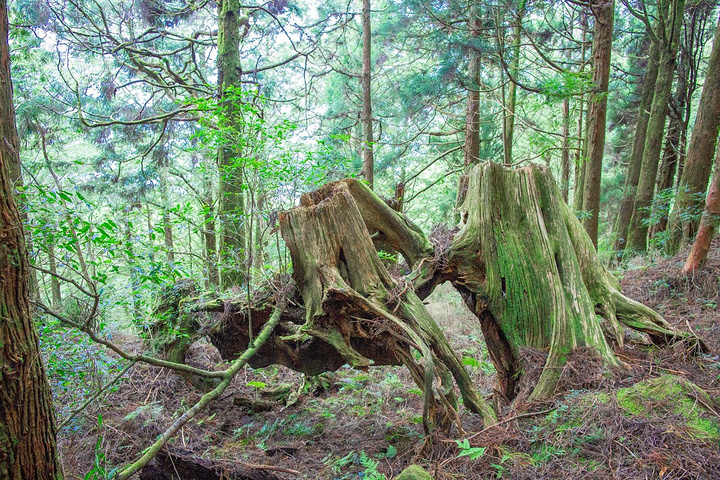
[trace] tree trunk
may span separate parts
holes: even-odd
[[[16,139],[9,57],[7,3],[3,0],[0,3],[0,113],[3,145],[0,149],[0,279],[0,427],[0,478],[11,480],[44,479],[62,479],[62,472],[56,449],[54,409],[50,389],[39,350],[39,341],[30,311],[29,266],[22,221],[14,196],[13,180],[18,178],[19,170],[19,162],[11,155],[7,159],[8,149],[17,148],[19,143],[7,144],[13,137]]]
[[[235,149],[235,145],[221,144],[218,153],[219,182],[218,219],[220,223],[220,285],[224,289],[234,286],[241,286],[245,283],[246,263],[246,239],[245,205],[243,193],[244,167]],[[219,94],[224,103],[223,117],[221,121],[226,129],[237,131],[240,127],[236,103],[242,100],[237,94],[241,86],[241,66],[239,53],[241,34],[241,25],[248,26],[247,18],[239,19],[240,5],[239,0],[221,0],[218,4],[218,78]]]
[[[626,180],[614,230],[615,238],[613,248],[613,260],[619,260],[622,256],[627,243],[628,230],[632,216],[642,164],[643,153],[646,139],[649,116],[655,89],[658,71],[659,46],[657,42],[652,42],[648,57],[647,68],[643,83],[643,90],[635,128],[632,148],[628,166]]]
[[[687,243],[695,234],[699,219],[697,213],[703,200],[697,198],[706,190],[712,163],[712,158],[718,138],[718,129],[720,125],[720,20],[715,34],[697,115],[692,133],[673,211],[670,222],[671,226],[670,252],[674,252]]]
[[[58,310],[61,306],[61,286],[57,274],[57,261],[55,254],[54,244],[51,242],[47,242],[46,247],[49,259],[49,265],[51,288],[52,306]]]
[[[705,208],[703,214],[694,243],[682,270],[683,274],[691,274],[703,266],[707,258],[707,254],[720,217],[720,145],[717,151],[713,176],[707,195]]]
[[[569,199],[570,175],[570,109],[570,102],[568,98],[563,99],[563,116],[562,139],[561,175],[561,191],[563,200],[567,203]]]
[[[577,151],[575,157],[575,185],[573,197],[573,211],[580,212],[583,207],[583,202],[585,179],[585,172],[587,153],[586,148],[587,144],[585,135],[583,119],[586,113],[585,106],[585,98],[583,93],[579,100],[579,110],[577,124],[577,136],[578,140]],[[580,16],[580,27],[582,32],[581,53],[581,62],[584,64],[586,60],[586,50],[588,23],[587,18],[587,14],[584,9],[581,9]]]
[[[166,169],[161,169],[159,182],[162,210],[162,223],[164,243],[166,252],[166,259],[169,264],[173,264],[175,261],[173,234],[171,219],[169,211],[170,205],[167,174]]]
[[[518,76],[520,67],[520,51],[522,28],[522,23],[525,12],[526,4],[525,0],[520,0],[517,9],[515,21],[513,41],[511,45],[512,57],[510,67],[510,76],[508,90],[508,96],[506,104],[506,110],[504,113],[504,126],[503,130],[504,136],[504,164],[510,166],[513,162],[513,154],[512,152],[514,137],[515,116],[517,97],[517,85],[515,82]]]
[[[374,147],[372,117],[371,88],[371,43],[372,35],[371,30],[370,7],[370,0],[363,0],[362,17],[363,45],[362,70],[362,91],[363,111],[362,115],[363,129],[363,177],[372,190],[374,184],[374,159],[373,155]]]
[[[250,363],[253,367],[279,363],[310,374],[336,369],[346,363],[363,370],[371,365],[404,364],[425,394],[424,415],[426,430],[432,425],[445,430],[458,421],[453,379],[468,408],[482,415],[486,424],[494,422],[496,416],[476,390],[444,335],[421,303],[438,284],[451,280],[477,316],[496,369],[501,393],[512,400],[523,371],[519,350],[525,346],[549,351],[547,363],[529,399],[544,399],[554,394],[567,355],[581,347],[596,353],[609,367],[621,365],[609,345],[623,342],[622,325],[645,332],[658,344],[682,340],[702,351],[704,344],[692,335],[675,330],[654,311],[621,295],[619,284],[597,259],[594,247],[580,223],[561,198],[549,168],[534,165],[515,171],[490,162],[475,166],[469,173],[469,190],[463,206],[463,225],[451,244],[434,248],[420,230],[405,216],[393,210],[360,181],[353,179],[337,181],[302,197],[300,206],[279,215],[280,228],[292,258],[295,295],[272,336]],[[281,278],[264,295],[255,298],[252,305],[216,302],[187,302],[180,316],[197,314],[197,325],[212,312],[207,333],[224,358],[233,358],[247,347],[253,334],[267,322],[278,292],[289,288]],[[407,277],[391,277],[376,253],[380,246],[401,252],[414,272]],[[192,321],[183,322],[183,331],[193,335]]]
[[[602,170],[602,164],[605,142],[607,103],[614,17],[614,0],[596,0],[592,2],[595,16],[595,23],[593,43],[593,91],[590,96],[589,100],[587,149],[588,155],[585,177],[583,196],[583,211],[588,213],[584,218],[583,224],[594,245],[597,246],[598,228],[600,205],[600,193]]]
[[[407,283],[397,281],[390,276],[379,258],[370,233],[374,231],[385,235],[387,242],[413,261],[413,255],[406,253],[414,242],[404,242],[400,239],[409,235],[390,235],[391,224],[401,226],[401,230],[408,230],[405,217],[392,210],[366,187],[358,182],[344,180],[302,197],[301,206],[280,215],[281,230],[292,257],[295,281],[299,285],[306,312],[306,321],[301,330],[330,344],[353,366],[364,368],[372,363],[355,349],[347,332],[355,332],[355,336],[362,338],[374,331],[384,331],[392,334],[386,341],[389,348],[409,368],[417,385],[425,391],[425,413],[435,411],[435,424],[443,427],[456,419],[456,402],[452,391],[452,376],[457,383],[467,408],[483,415],[486,423],[495,422],[495,414],[473,387],[468,375],[441,330],[426,310],[420,299]],[[435,399],[430,390],[435,371],[441,380],[441,386],[435,389]],[[414,360],[408,345],[419,352],[421,361]],[[427,242],[420,237],[417,246]]]
[[[466,175],[471,166],[479,162],[480,148],[480,132],[479,123],[480,71],[481,59],[480,52],[475,48],[471,47],[469,53],[467,100],[465,112],[464,166],[464,172],[460,179],[456,203],[458,207],[463,203],[467,184],[467,179]],[[480,22],[476,8],[472,8],[470,14],[471,36],[475,38],[479,35]]]
[[[668,109],[675,69],[679,38],[683,17],[685,0],[670,0],[670,5],[660,5],[663,9],[667,8],[667,15],[660,15],[665,19],[656,30],[656,34],[662,41],[660,48],[658,67],[658,75],[648,125],[641,170],[632,218],[628,232],[628,242],[626,251],[635,252],[645,252],[647,248],[648,220],[653,197]]]
[[[205,285],[207,289],[219,286],[219,275],[217,263],[217,236],[216,238],[213,192],[212,180],[208,176],[203,184],[203,193],[204,197],[201,199],[202,217],[202,235],[205,254]]]

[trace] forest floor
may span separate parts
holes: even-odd
[[[688,280],[679,274],[683,256],[633,266],[622,274],[625,294],[656,309],[674,326],[695,331],[709,345],[711,354],[689,357],[682,347],[662,348],[628,343],[616,353],[629,366],[625,372],[610,372],[581,351],[573,356],[562,374],[561,393],[548,402],[505,408],[499,424],[484,430],[481,419],[461,409],[461,418],[465,436],[454,431],[454,438],[424,437],[421,422],[422,400],[407,371],[401,367],[377,367],[366,373],[345,368],[325,378],[325,384],[302,390],[303,376],[284,368],[245,369],[217,403],[183,428],[160,457],[139,479],[178,479],[176,472],[187,471],[183,478],[234,479],[391,479],[411,463],[421,464],[438,480],[465,478],[572,479],[720,478],[720,284],[720,245],[715,244],[705,270]],[[67,478],[104,478],[111,469],[132,460],[201,396],[174,373],[137,364],[118,387],[60,432],[60,448]],[[493,395],[493,370],[476,321],[450,286],[444,284],[427,300],[429,309],[446,333],[484,395]],[[254,412],[241,404],[264,399],[278,384],[302,393],[289,405],[276,404],[266,411]],[[198,343],[192,349],[190,362],[208,369],[220,360],[216,350],[208,344]],[[140,339],[126,335],[114,338],[129,347],[142,348]],[[541,365],[541,354],[527,351],[528,364]],[[525,378],[531,381],[539,370],[527,369]]]

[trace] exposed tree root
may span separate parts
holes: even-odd
[[[554,395],[563,368],[570,354],[581,349],[592,352],[608,367],[622,367],[611,346],[622,345],[625,326],[647,333],[655,343],[687,342],[695,351],[706,347],[694,334],[677,331],[653,310],[624,296],[616,279],[600,263],[589,237],[562,199],[548,168],[533,165],[516,170],[485,162],[469,172],[460,231],[434,246],[408,218],[390,208],[361,182],[350,179],[336,182],[303,196],[300,206],[280,214],[280,228],[292,257],[295,289],[274,333],[250,361],[254,368],[278,363],[311,375],[336,369],[346,363],[362,370],[372,365],[404,364],[424,394],[424,424],[427,431],[435,427],[445,431],[458,424],[456,385],[467,408],[481,415],[488,426],[496,421],[496,414],[477,390],[437,323],[428,313],[421,301],[440,283],[450,280],[476,315],[498,374],[498,389],[509,401],[515,397],[523,369],[520,348],[529,347],[547,352],[547,360],[528,400],[542,400]],[[195,315],[208,311],[214,321],[200,334],[207,334],[225,358],[234,358],[248,346],[251,332],[260,330],[269,318],[277,298],[272,288],[255,297],[251,306],[229,302],[204,308],[203,301],[187,302],[179,315]],[[406,279],[393,279],[378,256],[377,249],[401,253],[414,270]]]

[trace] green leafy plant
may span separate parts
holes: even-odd
[[[464,439],[462,440],[456,440],[456,444],[460,450],[460,452],[457,457],[461,457],[466,456],[473,460],[480,458],[485,454],[486,447],[472,447],[470,444],[468,439]]]

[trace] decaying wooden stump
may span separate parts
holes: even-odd
[[[529,399],[544,399],[553,395],[568,354],[579,348],[592,351],[610,367],[623,367],[611,348],[622,343],[625,326],[647,333],[656,344],[685,341],[694,349],[704,349],[703,343],[693,335],[676,330],[654,311],[622,295],[618,282],[600,263],[590,239],[561,197],[549,169],[537,165],[513,170],[487,162],[469,172],[460,228],[449,248],[435,249],[421,230],[404,215],[393,210],[360,181],[350,179],[334,182],[302,197],[300,206],[279,214],[280,229],[292,258],[295,291],[275,333],[250,363],[254,368],[277,363],[310,374],[334,370],[346,363],[361,370],[373,365],[404,364],[425,394],[424,425],[427,431],[433,426],[447,430],[457,422],[456,385],[466,407],[483,416],[486,425],[496,421],[496,415],[476,389],[442,331],[421,302],[437,284],[450,280],[477,317],[497,373],[499,390],[509,399],[514,398],[522,371],[519,348],[531,347],[549,352],[545,367]],[[255,296],[252,306],[229,302],[206,309],[207,301],[186,302],[179,315],[210,315],[212,322],[197,321],[225,358],[235,358],[247,347],[253,332],[259,331],[272,313],[275,297],[271,288]],[[405,278],[392,278],[376,253],[380,250],[399,252],[413,272]]]

